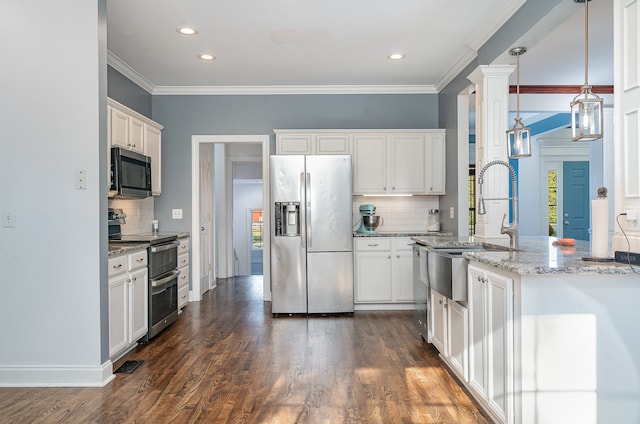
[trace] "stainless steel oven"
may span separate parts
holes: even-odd
[[[177,268],[177,255],[179,243],[174,236],[169,240],[157,241],[155,244],[153,241],[148,249],[149,275],[149,328],[146,340],[151,339],[170,324],[177,320],[178,316],[177,289],[178,291],[178,276],[180,271]]]

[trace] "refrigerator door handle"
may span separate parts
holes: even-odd
[[[312,247],[312,236],[311,217],[312,209],[310,200],[311,198],[311,174],[306,172],[306,192],[307,206],[306,210],[307,212],[306,216],[307,238],[307,243],[308,247]]]
[[[300,173],[300,185],[299,183],[300,194],[299,192],[300,197],[301,205],[304,205],[305,201],[305,173]],[[301,246],[304,250],[306,247],[306,243],[304,231],[301,231],[301,235],[300,240],[301,242]],[[299,210],[298,213],[298,219],[301,219],[302,217],[303,210]]]

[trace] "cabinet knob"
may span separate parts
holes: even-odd
[[[396,257],[399,259],[400,257],[399,253]]]
[[[444,304],[444,308],[447,309],[448,308],[448,304]]]
[[[391,259],[391,255],[390,256],[389,254],[388,259]]]
[[[441,298],[439,301],[439,304],[442,304],[443,302]]]

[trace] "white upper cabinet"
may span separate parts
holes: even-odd
[[[445,194],[445,130],[435,129],[423,129],[409,130],[405,129],[385,130],[380,129],[362,130],[273,130],[276,134],[276,154],[281,155],[330,154],[353,154],[353,195],[373,195],[398,194],[425,195],[436,195]]]
[[[310,132],[301,133],[296,130],[273,130],[276,134],[276,154],[281,155],[300,155],[323,154],[351,154],[351,149],[350,142],[351,138],[350,134],[344,132],[334,131],[311,130]]]
[[[152,195],[156,196],[161,194],[161,130],[153,125],[145,124],[145,130],[144,134],[145,142],[145,155],[151,157]]]
[[[425,194],[445,194],[445,175],[446,169],[445,136],[444,130],[440,132],[433,132],[426,135],[425,154],[425,166],[424,170],[425,180]]]
[[[161,194],[161,133],[163,126],[115,101],[108,98],[107,113],[108,111],[108,147],[119,146],[145,155],[151,157],[152,187],[152,194],[156,196]],[[108,165],[110,170],[110,153],[109,156]]]

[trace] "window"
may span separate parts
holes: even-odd
[[[264,233],[263,216],[263,212],[261,209],[251,210],[251,231],[252,245],[252,249],[263,249],[264,245]]]

